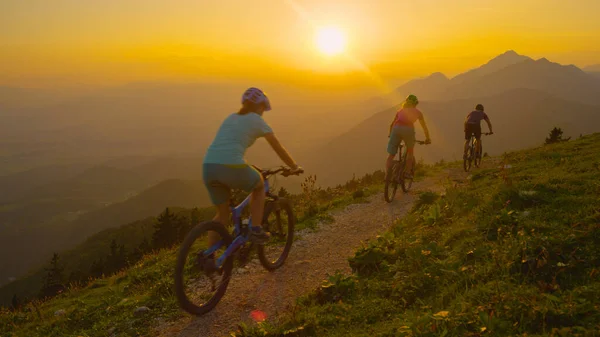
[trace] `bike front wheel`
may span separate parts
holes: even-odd
[[[199,224],[188,233],[180,247],[177,259],[174,278],[175,282],[175,291],[180,307],[189,313],[195,315],[202,315],[212,310],[218,303],[225,293],[230,279],[233,266],[233,256],[224,257],[223,253],[232,244],[232,238],[224,226],[217,222],[212,221]],[[209,231],[213,234],[212,242],[217,242],[209,246],[208,241]]]
[[[259,259],[264,268],[270,271],[274,271],[282,266],[287,258],[291,249],[294,237],[295,219],[293,211],[290,202],[284,198],[279,198],[278,200],[266,202],[263,226],[264,230],[270,234],[270,239],[266,244],[257,246],[257,251]]]
[[[410,178],[404,177],[401,182],[402,182],[401,185],[403,192],[406,193],[411,189],[413,181],[413,178]]]
[[[391,203],[395,196],[397,189],[398,185],[399,169],[399,162],[394,162],[391,170],[387,173],[384,190],[384,197],[386,202]]]

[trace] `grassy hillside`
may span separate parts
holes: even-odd
[[[160,322],[177,318],[184,315],[177,305],[172,288],[172,277],[177,247],[147,255],[134,265],[111,277],[93,280],[82,287],[72,285],[62,294],[50,300],[33,302],[15,311],[0,308],[0,336],[99,336],[110,335],[114,332],[120,336],[147,336],[149,331]],[[327,211],[356,202],[362,202],[368,196],[381,191],[382,171],[359,179],[354,179],[341,186],[326,189],[312,188],[304,195],[290,195],[298,219],[297,230],[312,228],[320,221],[328,221]],[[110,230],[96,236],[66,255],[66,259],[77,262],[77,255],[86,256],[96,249],[98,241],[106,243],[114,237],[127,238],[133,231],[138,233],[148,226],[144,220],[115,230]],[[143,305],[151,309],[145,315],[135,316],[134,309]],[[64,310],[65,314],[61,316],[54,316],[58,310]],[[359,190],[363,193],[354,193]]]
[[[276,326],[265,325],[246,330],[237,336],[278,336],[301,327],[306,335],[333,336],[596,336],[600,328],[600,213],[598,209],[600,202],[600,133],[573,141],[506,154],[501,159],[501,168],[494,167],[475,171],[464,183],[448,187],[445,195],[423,194],[411,213],[386,233],[359,250],[348,260],[355,273],[350,276],[334,275],[310,295],[300,299],[291,314]]]

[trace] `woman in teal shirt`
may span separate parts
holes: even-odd
[[[240,189],[251,193],[250,210],[253,221],[250,239],[254,242],[260,244],[266,242],[270,236],[262,228],[262,220],[255,221],[263,218],[263,213],[265,200],[264,183],[262,175],[255,169],[247,164],[244,157],[246,151],[259,137],[264,137],[285,164],[295,171],[302,170],[296,163],[275,136],[272,129],[262,118],[264,112],[272,109],[268,97],[258,88],[248,88],[242,97],[242,106],[239,111],[228,116],[220,127],[215,138],[209,147],[205,156],[203,166],[203,179],[210,196],[212,203],[217,207],[217,213],[214,219],[227,226],[230,218],[229,202],[231,189]]]

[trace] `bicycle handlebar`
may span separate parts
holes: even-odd
[[[416,140],[415,142],[420,145],[427,145],[431,143],[428,143],[425,141]]]
[[[263,176],[263,177],[267,178],[267,177],[281,173],[282,176],[287,177],[291,175],[299,175],[305,172],[304,171],[303,169],[293,170],[291,168],[282,166],[276,169],[272,169],[264,170],[258,168],[258,167],[254,166],[256,169],[260,171]]]

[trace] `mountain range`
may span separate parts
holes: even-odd
[[[600,98],[598,92],[600,85],[600,80],[573,65],[563,65],[551,62],[545,58],[534,60],[529,57],[520,55],[513,51],[507,51],[479,67],[450,78],[440,73],[434,73],[427,77],[413,80],[399,87],[393,92],[379,99],[380,102],[399,102],[410,93],[417,94],[422,101],[446,101],[460,99],[473,99],[498,94],[505,91],[519,88],[545,91],[563,99],[596,105],[600,104]]]

